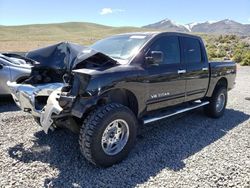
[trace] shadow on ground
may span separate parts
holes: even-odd
[[[8,95],[6,96],[0,96],[0,113],[5,112],[16,111],[20,110],[16,105],[12,98],[12,96]]]
[[[60,172],[58,176],[52,179],[46,179],[44,183],[45,187],[49,184],[55,187],[71,187],[75,185],[82,187],[99,187],[103,186],[112,187],[133,187],[138,184],[146,182],[150,177],[158,174],[161,170],[166,168],[174,171],[178,171],[185,167],[183,160],[196,153],[225,135],[229,131],[243,122],[249,119],[249,115],[239,111],[227,109],[224,116],[219,119],[210,119],[205,117],[201,111],[196,111],[181,116],[166,120],[151,126],[147,126],[142,129],[142,135],[138,139],[137,144],[127,159],[121,163],[106,169],[97,168],[87,162],[80,154],[77,141],[78,139],[77,135],[72,134],[65,130],[59,130],[47,135],[42,132],[35,133],[35,137],[34,144],[31,148],[25,149],[22,144],[17,145],[9,149],[9,155],[13,158],[25,163],[31,163],[34,161],[39,161],[48,164],[54,168],[57,168]]]

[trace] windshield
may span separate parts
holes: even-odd
[[[139,35],[134,34],[136,35],[119,35],[104,39],[97,42],[91,46],[92,48],[109,56],[115,59],[120,60],[130,60],[139,50],[146,42],[149,38],[149,36],[147,35],[137,34]]]

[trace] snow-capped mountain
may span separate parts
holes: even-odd
[[[177,24],[174,22],[168,19],[163,19],[165,20],[162,20],[156,23],[150,24],[142,27],[144,28],[155,29],[166,30],[171,31],[184,32],[188,32],[188,29],[183,25]]]
[[[200,23],[194,22],[192,23],[186,24],[184,25],[188,30],[189,31],[191,32],[193,27],[198,24]]]
[[[168,19],[166,19],[159,22],[143,26],[143,28],[155,29],[171,31],[184,32],[192,32],[209,33],[228,34],[249,35],[250,35],[250,24],[242,24],[232,20],[228,19],[223,20],[219,21],[208,21],[200,23],[196,22],[191,23],[183,25],[179,24],[176,23]]]

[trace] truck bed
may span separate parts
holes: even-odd
[[[208,97],[212,96],[212,94],[216,85],[216,84],[221,78],[225,78],[227,82],[227,86],[228,90],[230,90],[234,87],[236,74],[236,64],[233,62],[229,61],[225,61],[223,62],[209,62],[210,78],[210,80],[207,95]]]

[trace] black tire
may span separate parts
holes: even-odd
[[[80,130],[79,141],[81,153],[84,155],[87,160],[94,164],[98,166],[104,167],[108,167],[120,162],[127,156],[134,145],[136,140],[137,132],[137,120],[133,112],[127,107],[120,104],[112,103],[98,108],[98,109],[91,112],[84,121],[82,126]],[[128,127],[128,131],[129,135],[125,144],[119,152],[113,155],[109,155],[105,152],[103,148],[102,141],[103,134],[106,129],[110,123],[118,119],[126,122]]]
[[[210,117],[214,118],[218,118],[222,116],[224,113],[226,107],[227,101],[227,91],[226,87],[220,86],[216,88],[211,98],[209,98],[209,105],[206,105],[204,108],[205,113]],[[224,97],[224,101],[223,106],[222,104],[220,108],[217,108],[216,106],[218,99],[222,94]]]

